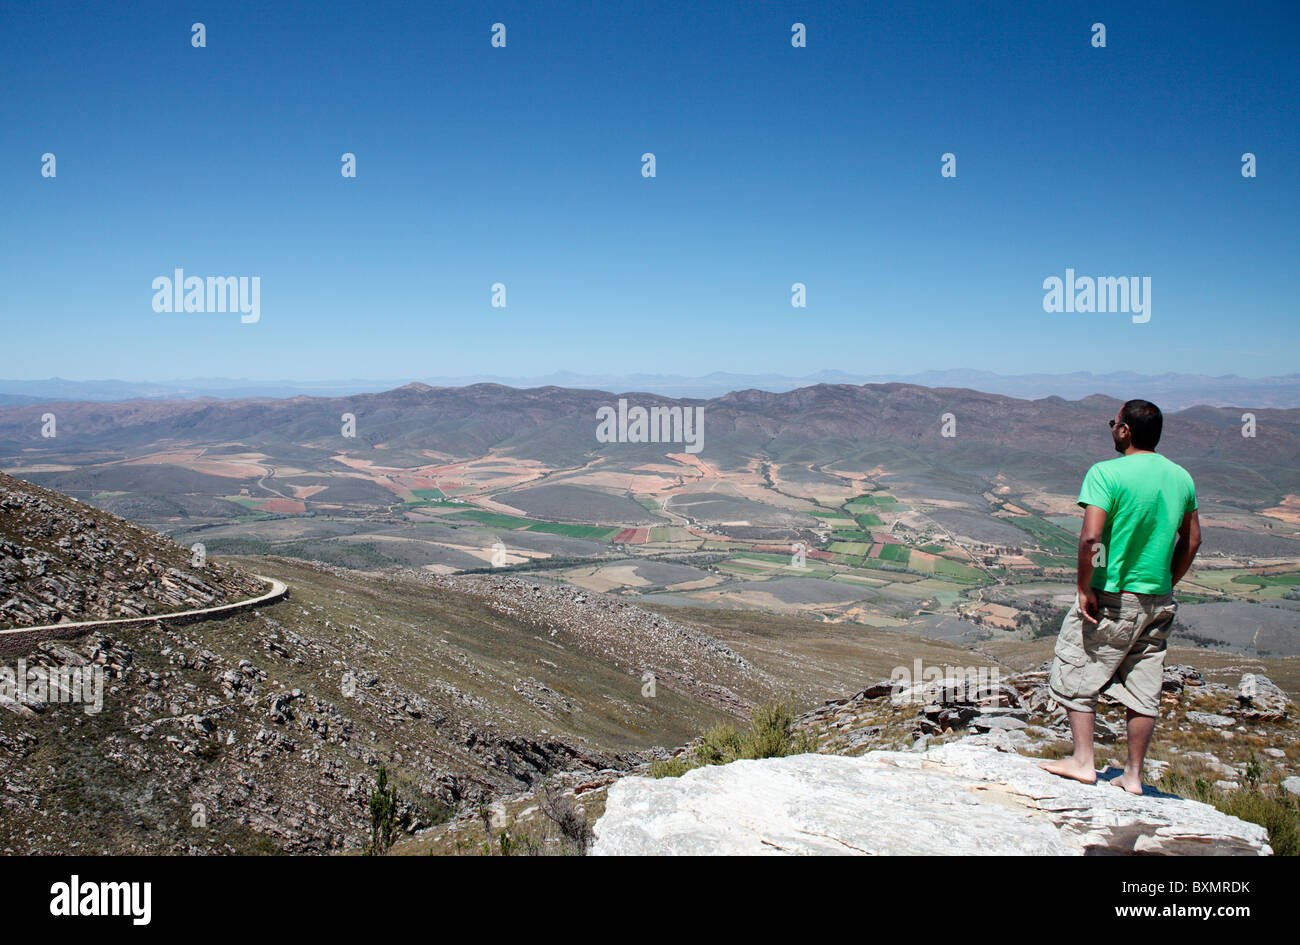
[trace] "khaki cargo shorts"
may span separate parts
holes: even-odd
[[[1095,711],[1099,695],[1103,693],[1138,713],[1150,716],[1158,715],[1167,645],[1177,606],[1171,594],[1116,593],[1097,590],[1098,624],[1085,621],[1077,601],[1066,615],[1058,637],[1049,682],[1052,697],[1065,708],[1080,711]]]

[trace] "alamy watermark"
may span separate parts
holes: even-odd
[[[160,276],[153,279],[152,286],[155,293],[152,302],[153,310],[158,313],[171,312],[241,312],[241,322],[247,324],[260,321],[260,277],[235,276],[217,277],[184,276],[183,269],[175,269],[172,277]]]
[[[72,874],[68,882],[56,882],[50,886],[51,899],[49,909],[51,915],[57,917],[90,916],[129,916],[135,926],[149,925],[151,919],[151,899],[152,885],[150,881],[138,882],[82,881],[77,874]]]
[[[82,704],[87,715],[98,714],[103,706],[104,670],[102,665],[72,666],[61,665],[52,667],[39,664],[28,667],[25,659],[19,659],[16,667],[0,666],[0,700],[9,704],[56,703]]]
[[[636,405],[629,408],[626,398],[619,398],[617,410],[608,404],[597,409],[596,416],[598,423],[596,434],[597,441],[603,443],[683,443],[687,453],[698,454],[703,449],[703,423],[704,407],[654,406],[648,408]]]
[[[1042,288],[1047,290],[1042,303],[1044,311],[1050,313],[1093,313],[1132,313],[1132,323],[1148,323],[1151,316],[1151,277],[1076,277],[1074,268],[1066,268],[1064,280],[1056,276],[1050,276],[1043,281]]]
[[[960,699],[975,702],[981,697],[1000,693],[1001,677],[996,667],[982,666],[975,667],[925,666],[920,658],[916,658],[911,666],[896,666],[891,673],[890,681],[892,688],[891,699],[896,704],[941,702]]]

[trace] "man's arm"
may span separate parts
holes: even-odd
[[[1171,568],[1171,577],[1172,585],[1176,585],[1184,576],[1192,564],[1201,543],[1201,534],[1197,509],[1191,509],[1185,515],[1178,531],[1178,538],[1173,554]]]
[[[1091,586],[1091,582],[1095,568],[1094,563],[1096,548],[1100,545],[1107,518],[1107,512],[1098,506],[1086,505],[1084,513],[1084,517],[1079,540],[1077,560],[1077,596],[1082,616],[1092,624],[1098,623],[1096,594]]]

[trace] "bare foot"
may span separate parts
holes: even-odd
[[[1118,778],[1114,779],[1114,783],[1118,785],[1131,794],[1140,795],[1143,793],[1143,785],[1140,777],[1135,775],[1130,775],[1126,773]]]
[[[1096,783],[1096,770],[1090,765],[1085,765],[1077,762],[1072,756],[1059,760],[1039,762],[1039,767],[1052,774],[1089,784]]]

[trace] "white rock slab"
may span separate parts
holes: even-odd
[[[954,743],[923,752],[872,752],[857,758],[811,754],[694,769],[679,779],[625,778],[610,788],[605,812],[596,825],[592,855],[753,855],[776,854],[912,855],[1079,855],[1087,853],[1271,854],[1265,829],[1226,815],[1200,802],[1149,793],[1138,798],[1107,782],[1085,785],[1055,777],[1039,769],[1033,759],[983,746]]]

